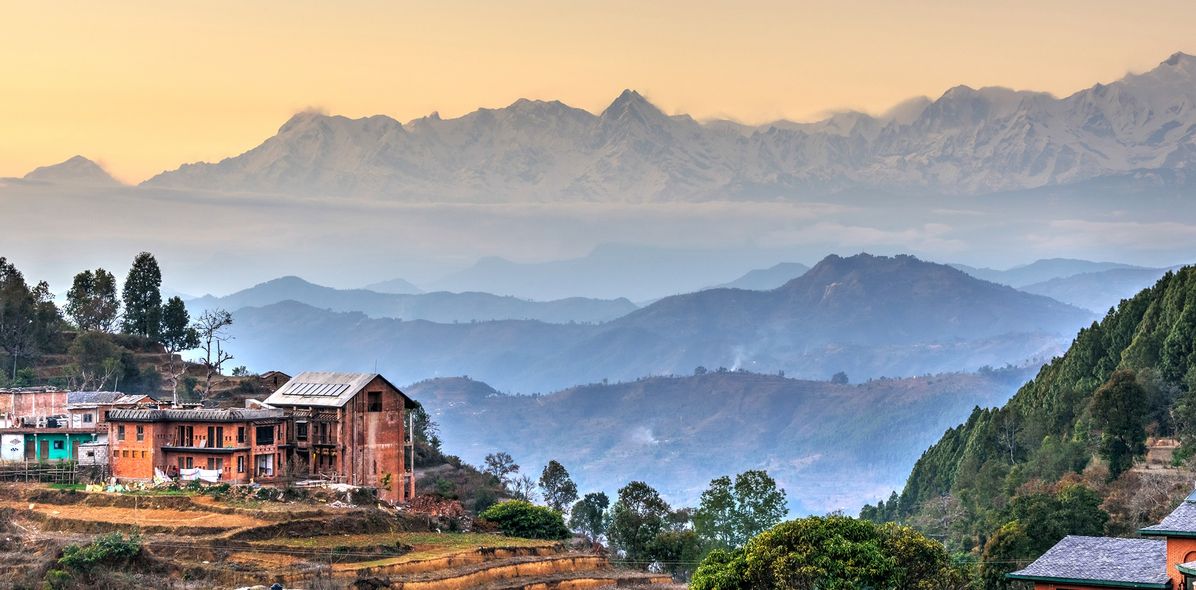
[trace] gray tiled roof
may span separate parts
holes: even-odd
[[[75,392],[69,392],[67,396],[67,404],[110,404],[123,397],[125,394],[118,392],[96,391],[79,391]]]
[[[342,407],[372,381],[382,376],[375,373],[358,373],[316,372],[301,372],[294,377],[263,401],[269,405],[315,407]],[[400,392],[408,407],[419,405],[408,398]],[[397,392],[398,387],[390,384]]]
[[[1184,533],[1196,535],[1196,503],[1193,499],[1194,494],[1182,503],[1158,524],[1143,528],[1139,532],[1144,535],[1160,535],[1168,533]]]
[[[1166,540],[1074,536],[1067,536],[1026,568],[1009,574],[1010,579],[1047,579],[1094,582],[1096,586],[1101,582],[1107,582],[1165,587],[1170,581],[1166,570]]]
[[[230,409],[122,409],[112,410],[107,417],[110,422],[122,421],[141,422],[168,422],[185,421],[212,422],[236,422],[283,418],[285,414],[282,410],[272,409],[247,409],[234,408]]]

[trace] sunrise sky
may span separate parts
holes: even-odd
[[[404,121],[436,111],[449,118],[482,106],[504,106],[521,97],[553,99],[598,112],[625,87],[636,88],[666,111],[759,122],[780,118],[809,119],[827,111],[850,108],[879,112],[913,95],[937,96],[954,84],[999,85],[1063,94],[1150,68],[1177,50],[1196,54],[1196,2],[1185,0],[1085,0],[976,2],[931,0],[917,7],[887,0],[781,1],[638,1],[375,2],[358,0],[332,3],[266,1],[182,3],[130,2],[0,3],[0,176],[16,176],[79,153],[100,161],[121,180],[136,182],[187,161],[212,160],[240,153],[270,136],[293,112],[311,107],[349,116],[387,114]]]

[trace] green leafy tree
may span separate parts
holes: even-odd
[[[1001,589],[1011,587],[1004,578],[1005,574],[1016,569],[1015,565],[1035,559],[1067,535],[1099,536],[1103,534],[1110,515],[1100,508],[1102,500],[1098,493],[1085,485],[1074,484],[1065,486],[1057,492],[1042,492],[1016,497],[1000,515],[1000,520],[1005,523],[985,545],[981,570],[981,578],[986,589]]]
[[[525,538],[558,540],[568,538],[570,532],[565,525],[561,513],[546,507],[537,506],[523,500],[512,500],[490,506],[478,516],[496,524],[501,532],[506,535]]]
[[[571,529],[584,535],[592,541],[596,541],[606,533],[607,529],[609,516],[607,512],[610,502],[608,496],[601,492],[587,494],[571,508],[569,524]]]
[[[117,298],[115,277],[103,268],[98,268],[94,271],[86,270],[76,274],[66,296],[67,300],[65,311],[81,331],[97,331],[110,332],[114,330],[119,312],[119,302]]]
[[[743,546],[749,539],[782,521],[787,513],[785,492],[777,487],[775,480],[762,470],[752,470],[737,475],[733,483],[729,476],[714,479],[701,497],[699,507],[693,518],[695,530],[703,540],[715,547],[732,548]]]
[[[33,288],[29,287],[20,271],[4,257],[0,257],[0,346],[7,354],[11,363],[11,379],[16,380],[19,360],[33,358],[54,345],[61,327],[61,315],[54,303],[48,284],[40,282]]]
[[[553,509],[563,513],[578,497],[578,490],[565,467],[555,460],[550,460],[543,470],[539,480],[539,485],[543,493],[545,503]]]
[[[651,543],[648,549],[648,553],[653,561],[659,564],[662,569],[670,574],[676,579],[682,581],[688,581],[704,554],[704,542],[693,529],[662,530]]]
[[[1092,401],[1092,412],[1098,426],[1102,431],[1099,449],[1100,455],[1108,462],[1110,480],[1115,479],[1132,466],[1134,458],[1145,453],[1147,401],[1146,393],[1138,382],[1134,373],[1128,370],[1118,370],[1094,393]]]
[[[162,280],[160,268],[154,256],[146,251],[137,255],[127,275],[122,293],[124,312],[123,331],[128,334],[138,335],[156,339],[161,325],[162,301],[160,288]]]
[[[644,482],[637,481],[630,483],[619,490],[618,499],[611,509],[611,519],[607,533],[612,546],[621,551],[626,561],[643,563],[652,560],[651,546],[659,533],[666,529],[667,520],[672,511],[656,490]]]
[[[751,539],[744,548],[734,551],[716,550],[704,559],[694,576],[690,588],[694,590],[856,590],[861,588],[931,590],[956,587],[961,580],[944,547],[910,528],[891,524],[879,525],[870,521],[840,516],[806,518],[785,522]]]
[[[68,353],[74,363],[68,368],[73,387],[83,390],[103,390],[108,383],[115,384],[124,369],[121,359],[124,349],[113,342],[111,335],[98,332],[85,332],[78,335],[70,345]]]
[[[507,486],[511,477],[519,472],[520,467],[509,453],[505,452],[498,452],[486,455],[484,462],[483,472],[492,476],[502,485]]]
[[[158,338],[169,356],[168,367],[174,402],[177,406],[179,399],[179,386],[180,380],[186,369],[186,364],[178,354],[184,351],[199,347],[199,334],[191,324],[190,317],[185,305],[180,297],[175,296],[170,298],[162,308],[161,321]]]

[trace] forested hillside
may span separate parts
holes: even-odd
[[[919,459],[900,497],[862,511],[865,518],[911,521],[947,539],[957,549],[970,549],[983,558],[987,586],[1000,586],[1000,573],[1019,561],[1030,560],[1065,534],[1128,534],[1170,510],[1175,497],[1189,489],[1190,471],[1141,468],[1148,436],[1177,437],[1183,442],[1174,462],[1181,467],[1196,449],[1196,267],[1166,274],[1156,285],[1121,303],[1102,320],[1079,332],[1067,353],[1049,363],[1001,409],[976,409],[965,423],[949,431]],[[1051,510],[1031,511],[1032,505],[1052,506]]]

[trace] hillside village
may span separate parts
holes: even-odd
[[[30,288],[15,267],[0,259],[0,318],[7,367],[0,395],[0,511],[5,539],[0,545],[0,568],[11,588],[131,588],[166,582],[180,588],[449,588],[520,589],[644,587],[713,590],[778,587],[778,570],[753,565],[760,555],[793,543],[815,553],[836,542],[850,543],[863,559],[893,559],[891,567],[850,570],[853,558],[838,556],[799,578],[798,588],[821,579],[854,579],[851,587],[904,588],[913,575],[926,589],[1018,588],[1031,583],[1036,590],[1188,587],[1196,577],[1196,551],[1188,551],[1193,534],[1190,459],[1196,440],[1186,386],[1196,369],[1193,268],[1169,274],[1079,334],[1066,355],[1053,359],[1002,409],[980,409],[922,456],[901,495],[865,508],[857,519],[839,513],[788,520],[787,491],[763,468],[713,479],[694,508],[671,506],[651,483],[608,468],[620,480],[617,497],[581,490],[559,458],[574,466],[581,457],[550,449],[538,481],[504,450],[526,440],[600,436],[594,429],[567,426],[570,399],[583,408],[622,396],[660,395],[635,407],[658,414],[669,412],[666,392],[708,388],[747,416],[771,396],[804,396],[810,418],[829,405],[891,400],[893,415],[928,414],[937,380],[951,391],[1026,377],[1025,368],[871,382],[849,389],[846,373],[822,384],[721,368],[610,385],[603,383],[504,403],[493,389],[465,378],[422,381],[402,390],[383,374],[321,371],[253,373],[231,365],[231,314],[216,307],[193,321],[180,298],[160,299],[160,271],[151,254],[136,258],[118,303],[111,274],[101,269],[78,274],[61,312],[42,284]],[[476,467],[446,452],[434,416],[453,423],[453,448],[482,440],[492,446]],[[1052,405],[1023,405],[1028,397],[1052,398],[1064,378],[1079,381]],[[634,418],[591,408],[585,414],[598,423],[631,423]],[[872,429],[857,424],[858,438],[894,436],[897,426],[880,424]],[[1056,442],[1042,425],[1057,418],[1070,435]],[[780,445],[797,449],[801,441],[779,437],[791,424],[769,432]],[[498,437],[486,433],[494,427],[526,429]],[[563,420],[570,434],[551,433],[553,419]],[[702,421],[675,409],[683,425]],[[622,452],[616,445],[595,444],[609,455]],[[419,398],[440,404],[433,415]],[[960,448],[957,437],[980,440]],[[762,433],[769,420],[752,417]],[[884,260],[863,258],[870,269]]]

